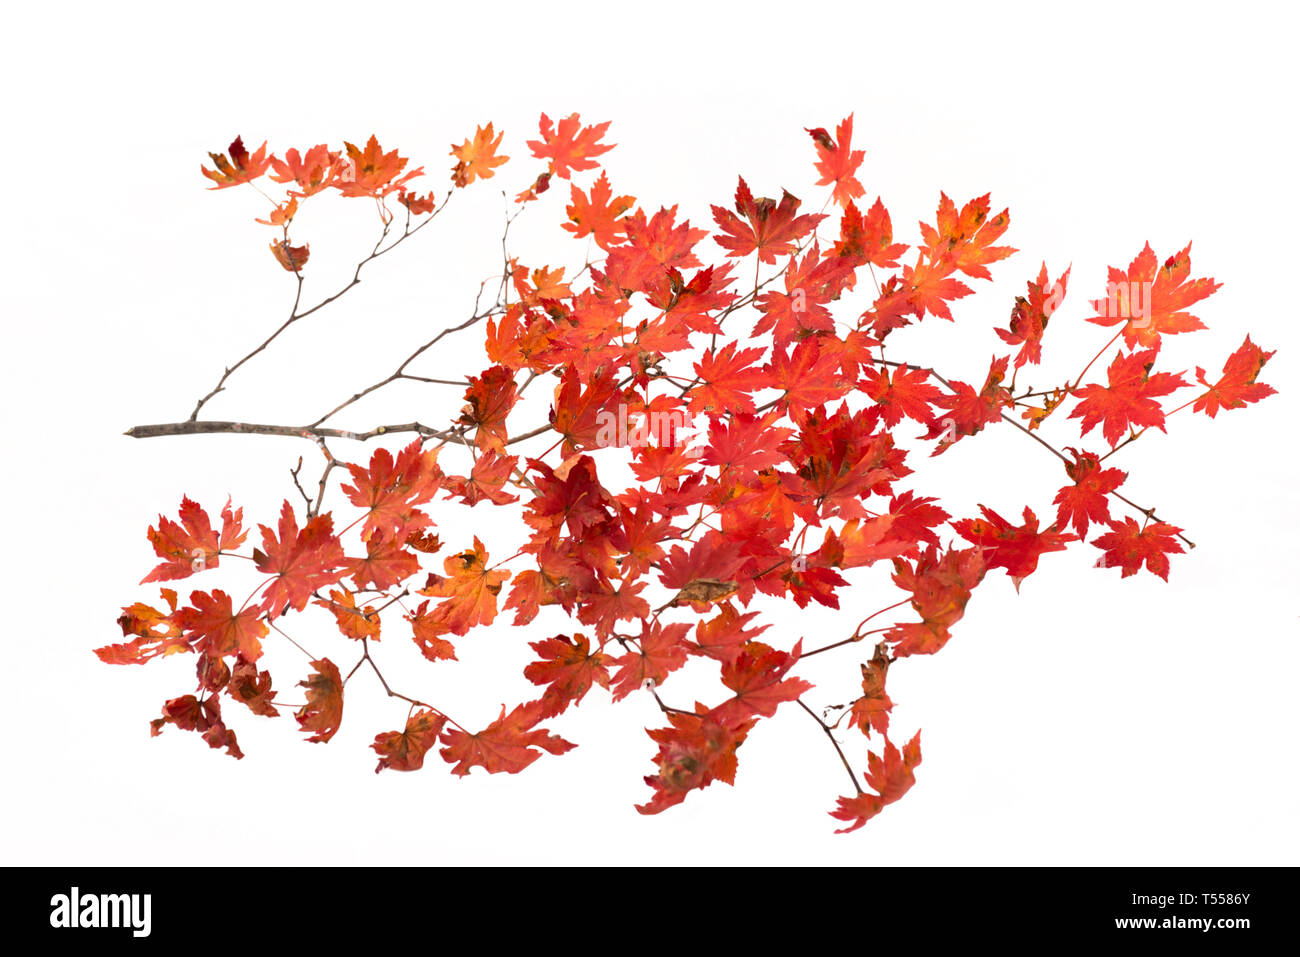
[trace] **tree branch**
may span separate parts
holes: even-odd
[[[226,421],[190,421],[133,426],[122,434],[134,438],[206,434],[256,434],[304,438],[314,441],[326,438],[340,438],[363,441],[391,433],[415,432],[423,436],[453,441],[459,437],[459,432],[438,430],[417,422],[375,427],[363,433],[317,426],[292,426]]]
[[[1068,465],[1070,460],[1059,450],[1020,422],[1003,412],[1001,418],[1029,436]],[[876,361],[881,365],[897,367],[904,366],[919,371],[923,371],[932,376],[955,394],[956,390],[950,382],[931,368],[910,363],[892,361],[881,358]],[[1151,520],[1162,522],[1155,514],[1155,508],[1143,508],[1115,490],[1108,493],[1128,505]],[[1195,543],[1181,533],[1175,533],[1191,548],[1196,548]]]

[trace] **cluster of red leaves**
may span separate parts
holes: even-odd
[[[583,626],[533,642],[523,674],[539,691],[474,734],[432,705],[412,699],[404,728],[376,735],[377,770],[417,771],[434,748],[459,776],[476,767],[511,774],[575,746],[543,727],[601,687],[615,702],[641,690],[653,694],[668,723],[647,732],[658,747],[642,813],[658,813],[715,781],[735,782],[738,750],[760,721],[801,700],[814,686],[792,673],[805,654],[801,637],[780,636],[784,649],[759,641],[758,597],[839,608],[850,571],[887,560],[903,599],[911,613],[870,633],[861,631],[814,654],[880,634],[847,714],[850,728],[883,738],[882,750],[866,752],[865,788],[840,799],[832,815],[855,830],[911,789],[921,757],[919,731],[900,750],[888,737],[893,706],[885,681],[893,661],[942,649],[989,569],[1003,569],[1018,589],[1044,556],[1085,540],[1096,525],[1103,566],[1167,577],[1181,530],[1153,516],[1115,518],[1110,507],[1129,474],[1102,461],[1150,427],[1166,429],[1165,395],[1189,386],[1182,372],[1154,371],[1165,336],[1205,328],[1187,309],[1219,288],[1211,279],[1190,279],[1189,246],[1160,266],[1148,245],[1125,272],[1113,268],[1091,323],[1121,327],[1097,358],[1123,337],[1100,382],[1075,382],[1017,397],[1014,377],[1042,362],[1044,334],[1064,299],[1070,268],[1052,283],[1044,263],[995,335],[1018,352],[993,357],[979,387],[885,356],[890,336],[931,316],[956,322],[951,305],[1015,249],[997,244],[1011,222],[984,194],[960,206],[941,193],[934,224],[923,223],[910,265],[880,198],[861,213],[863,150],[853,150],[851,115],[829,132],[810,128],[817,171],[837,214],[807,213],[793,194],[759,198],[740,177],[731,208],[712,206],[715,233],[691,225],[674,206],[649,212],[614,190],[604,169],[585,189],[572,181],[561,227],[605,254],[573,281],[559,268],[508,263],[508,299],[486,325],[487,367],[469,379],[450,448],[471,455],[463,474],[446,473],[427,437],[347,463],[342,495],[358,511],[356,540],[345,540],[329,512],[300,517],[288,501],[249,556],[262,579],[241,606],[222,590],[162,591],[165,610],[135,602],[118,619],[126,642],[97,649],[104,662],[124,665],[187,652],[197,655],[198,692],[168,701],[152,732],[172,724],[242,757],[219,706],[222,693],[265,717],[278,715],[270,674],[257,666],[275,620],[313,604],[329,612],[345,648],[356,641],[366,665],[386,608],[415,592],[419,606],[399,606],[413,642],[431,663],[455,660],[455,643],[504,612],[520,627],[544,617]],[[1026,504],[1020,525],[981,505],[979,517],[956,518],[910,487],[903,423],[938,454],[1021,411],[1033,431],[1070,399],[1084,437],[1100,424],[1106,452],[1071,449],[1047,528]],[[328,189],[379,203],[395,191],[412,216],[434,211],[405,185],[422,172],[371,137],[366,146],[248,153],[239,138],[203,172],[222,189],[269,176],[292,187],[265,222],[284,229],[273,251],[286,270],[300,271],[308,249],[289,245],[288,228],[301,200]],[[222,509],[219,533],[201,506],[185,497],[177,521],[162,516],[147,535],[160,561],[143,582],[175,581],[217,568],[247,539],[240,510]],[[584,126],[575,113],[555,123],[544,114],[528,149],[546,164],[516,199],[538,201],[553,179],[598,170],[609,123]],[[431,505],[517,507],[529,538],[515,555],[493,564],[480,538],[428,569],[441,549]],[[1270,355],[1246,338],[1213,384],[1198,366],[1193,413],[1238,409],[1275,391],[1256,379]],[[296,720],[311,742],[327,742],[340,730],[346,679],[329,657],[312,658]],[[452,149],[454,189],[497,175],[502,137],[490,123]],[[717,703],[677,709],[659,698],[676,673],[695,660],[717,670]],[[557,379],[547,426],[534,430],[514,416],[524,381],[545,373]],[[863,268],[888,271],[857,316],[835,322],[831,309],[857,286]],[[637,483],[621,491],[609,486],[599,467],[610,455],[629,462]],[[731,269],[750,257],[778,271],[747,289]],[[510,455],[510,446],[537,433],[555,444],[537,455]],[[722,325],[744,307],[755,311],[748,331]],[[680,440],[697,416],[696,445]],[[826,219],[839,235],[817,235]]]

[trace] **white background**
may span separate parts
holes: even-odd
[[[658,4],[294,5],[29,5],[6,12],[4,40],[3,336],[4,686],[0,853],[7,864],[420,863],[1296,864],[1295,357],[1294,12],[1279,4],[1081,4],[1071,13],[1041,4]],[[272,520],[299,454],[316,468],[315,448],[297,440],[226,436],[135,441],[120,434],[135,423],[183,419],[220,372],[286,315],[294,281],[270,260],[264,203],[248,189],[207,192],[198,166],[235,136],[282,149],[377,137],[425,166],[440,197],[447,187],[448,147],[492,119],[514,161],[457,199],[439,223],[364,273],[363,285],[253,361],[206,410],[214,417],[303,422],[379,376],[432,332],[467,316],[478,281],[496,268],[503,203],[539,171],[524,146],[542,112],[613,121],[605,163],[614,186],[651,210],[676,202],[694,225],[709,225],[708,203],[729,204],[738,171],[763,195],[785,187],[820,208],[807,125],[830,128],[852,110],[868,201],[883,196],[900,241],[913,243],[943,189],[959,203],[987,191],[1013,214],[1005,241],[1021,249],[942,320],[899,334],[897,346],[978,385],[1014,297],[1045,258],[1053,276],[1072,262],[1072,287],[1048,334],[1040,388],[1068,377],[1110,334],[1083,321],[1110,265],[1125,266],[1148,239],[1162,260],[1193,239],[1192,269],[1225,285],[1196,309],[1210,329],[1165,340],[1164,369],[1218,368],[1246,334],[1276,354],[1261,377],[1281,394],[1213,421],[1186,411],[1114,458],[1131,473],[1126,491],[1187,531],[1199,548],[1174,560],[1169,583],[1095,568],[1090,547],[1048,556],[1018,596],[1001,571],[986,579],[942,654],[902,661],[889,676],[898,739],[924,727],[918,786],[859,833],[835,837],[827,812],[849,784],[818,728],[798,711],[764,722],[741,750],[737,788],[715,785],[656,818],[637,815],[655,748],[641,729],[661,722],[643,693],[613,707],[599,690],[552,727],[581,746],[514,775],[453,777],[435,756],[421,773],[374,775],[373,734],[399,726],[406,712],[363,675],[350,687],[342,730],[328,746],[304,744],[291,716],[269,721],[227,706],[248,758],[237,763],[174,728],[151,741],[146,726],[165,698],[192,691],[192,660],[110,669],[90,649],[117,639],[119,607],[157,594],[136,584],[155,561],[143,532],[187,493],[215,512],[230,494],[252,522]],[[534,690],[520,675],[529,641],[574,629],[556,613],[523,632],[502,619],[459,640],[460,664],[424,665],[394,617],[380,649],[394,682],[479,727]],[[1053,458],[1013,429],[994,428],[934,461],[915,456],[911,485],[967,516],[982,502],[1012,517],[1027,503],[1043,517],[1065,476]],[[312,243],[307,300],[334,291],[373,242],[377,223],[366,203],[329,199],[301,218],[294,235]],[[845,614],[784,611],[765,638],[783,646],[832,640],[897,595],[873,569],[842,592]],[[530,265],[580,264],[585,247],[558,230],[568,189],[558,188],[521,219],[512,250]],[[399,389],[339,424],[441,419],[459,404],[452,393]],[[509,517],[480,509],[435,514],[452,549],[480,533],[495,558],[513,551]],[[851,653],[808,663],[818,705],[850,700],[859,661]],[[424,374],[472,375],[487,365],[474,331],[429,358]],[[294,635],[318,653],[352,663],[326,616],[303,615]],[[295,702],[304,659],[281,642],[269,654],[282,699]],[[1077,422],[1055,418],[1047,435],[1077,445]],[[241,588],[238,570],[221,570],[203,587]],[[694,687],[675,675],[664,694],[684,704]],[[843,735],[860,766],[863,738]]]

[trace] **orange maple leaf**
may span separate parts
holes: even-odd
[[[270,630],[260,618],[260,610],[256,607],[242,609],[237,612],[233,609],[231,597],[219,588],[209,593],[195,590],[190,597],[191,605],[177,611],[174,618],[194,650],[214,658],[238,654],[250,661],[256,661],[261,655],[260,639]]]
[[[310,742],[327,742],[337,733],[343,712],[343,680],[337,667],[327,658],[311,661],[313,673],[297,684],[306,689],[307,702],[295,714],[301,730],[316,732],[306,739]]]
[[[590,235],[599,247],[606,249],[620,241],[625,231],[625,224],[619,220],[636,203],[633,196],[614,196],[606,175],[603,170],[600,176],[592,187],[589,196],[580,191],[576,184],[571,184],[571,204],[565,208],[570,221],[562,224],[562,228],[573,233],[578,238]]]
[[[260,524],[263,542],[262,549],[254,549],[253,556],[258,570],[274,577],[267,585],[261,606],[263,610],[277,609],[286,604],[302,611],[317,588],[336,583],[346,572],[345,558],[337,536],[333,535],[332,518],[329,514],[312,517],[303,529],[299,530],[293,509],[288,501],[284,501],[277,531]]]
[[[474,766],[482,767],[490,773],[518,773],[538,759],[543,750],[555,755],[563,754],[576,745],[535,726],[544,717],[542,702],[535,701],[519,705],[507,715],[503,703],[500,716],[480,733],[470,734],[460,729],[447,730],[441,740],[446,746],[439,750],[443,758],[454,766],[451,773],[461,776],[467,775]]]
[[[281,183],[295,182],[302,197],[310,196],[334,184],[340,155],[323,144],[318,144],[307,151],[305,155],[300,155],[298,150],[292,148],[286,151],[284,161],[272,156],[269,161],[274,171],[270,176],[271,180]]]
[[[497,599],[503,584],[511,576],[509,571],[490,571],[486,565],[488,554],[480,540],[475,535],[473,548],[446,559],[443,563],[447,578],[430,573],[426,587],[419,591],[420,595],[447,599],[438,605],[433,613],[436,621],[445,625],[452,634],[465,635],[471,626],[479,624],[491,624],[497,614]]]
[[[408,161],[395,150],[384,153],[374,134],[368,139],[364,150],[346,141],[347,167],[340,172],[336,184],[343,195],[351,197],[369,196],[381,198],[399,189],[407,182],[423,173],[422,167],[402,174]]]
[[[353,593],[337,589],[332,589],[329,600],[317,599],[314,604],[328,609],[334,614],[339,630],[344,636],[357,640],[367,639],[380,640],[381,623],[374,606],[368,605],[361,609],[357,607],[356,598]]]
[[[512,370],[498,365],[485,370],[480,376],[470,378],[465,397],[467,403],[459,419],[461,423],[475,428],[474,439],[475,447],[481,451],[497,453],[504,456],[507,437],[506,420],[516,401],[517,389]]]
[[[379,448],[372,454],[368,467],[352,464],[345,464],[355,484],[342,486],[342,490],[353,505],[367,510],[361,536],[367,539],[375,530],[388,530],[397,535],[406,535],[425,528],[432,523],[427,514],[415,507],[431,500],[439,488],[442,473],[437,463],[438,450],[424,450],[418,438],[400,451],[396,460],[387,449]]]
[[[217,184],[209,189],[221,189],[250,182],[264,174],[271,162],[271,158],[266,156],[266,143],[264,142],[251,156],[242,143],[242,137],[237,136],[228,148],[229,158],[224,154],[208,153],[216,167],[213,171],[201,166],[202,173]]]
[[[161,595],[170,608],[167,614],[140,601],[125,607],[118,621],[124,636],[135,636],[130,642],[113,644],[95,649],[95,653],[103,662],[111,664],[143,664],[156,656],[191,651],[190,642],[182,637],[181,629],[174,619],[178,601],[177,592],[168,588],[162,588]]]
[[[293,246],[286,240],[271,242],[269,247],[276,259],[285,270],[296,273],[300,271],[310,257],[309,243],[301,246]]]
[[[424,600],[412,614],[403,617],[412,624],[413,640],[424,656],[430,661],[449,660],[457,660],[454,646],[442,636],[450,633],[450,627],[443,618],[427,611],[430,602]]]
[[[272,679],[269,672],[258,670],[255,664],[240,655],[236,659],[234,667],[229,670],[227,693],[234,699],[245,705],[256,714],[268,717],[278,717],[279,713],[272,701],[278,693],[272,690]]]
[[[436,206],[435,198],[432,190],[422,198],[414,192],[409,192],[404,189],[399,189],[399,201],[409,210],[412,215],[421,215],[433,212]]]
[[[600,144],[599,140],[604,136],[610,125],[609,121],[583,128],[578,113],[574,113],[559,121],[558,126],[553,129],[551,119],[543,112],[538,125],[542,140],[528,140],[527,144],[537,158],[548,160],[548,171],[563,179],[570,179],[570,171],[581,171],[595,168],[599,165],[591,158],[607,152],[617,144]]]
[[[381,756],[376,768],[376,774],[385,769],[399,771],[412,771],[422,768],[427,751],[436,744],[447,720],[445,716],[428,709],[421,709],[408,717],[404,730],[400,732],[385,732],[376,736],[372,748]]]
[[[1010,218],[1007,208],[990,218],[990,193],[968,201],[959,212],[951,199],[942,192],[937,214],[936,226],[932,227],[924,223],[920,225],[926,253],[931,263],[941,263],[975,278],[991,279],[987,264],[1006,258],[1018,250],[1012,247],[1002,247],[990,245],[1008,229]]]
[[[495,174],[495,169],[509,160],[509,156],[503,155],[498,156],[496,152],[501,143],[504,133],[498,134],[493,138],[493,125],[490,121],[486,127],[478,126],[473,139],[466,139],[460,147],[453,145],[450,154],[459,161],[452,171],[452,180],[457,187],[464,187],[479,179],[492,178]]]
[[[209,516],[198,504],[184,496],[179,511],[180,525],[160,515],[157,528],[149,527],[148,537],[157,555],[164,559],[140,583],[182,579],[202,570],[219,567],[219,553],[237,548],[246,540],[247,532],[242,529],[242,508],[232,512],[229,499],[221,514],[222,524],[220,535],[212,528]]]
[[[888,730],[889,718],[893,703],[886,691],[887,670],[892,660],[888,654],[887,645],[878,645],[870,662],[860,665],[862,680],[863,695],[853,702],[850,714],[851,721],[868,737],[873,730],[884,736]]]

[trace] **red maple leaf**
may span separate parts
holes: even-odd
[[[633,691],[645,686],[659,687],[669,674],[685,664],[689,649],[685,641],[690,626],[686,624],[663,625],[656,621],[652,623],[643,622],[641,635],[637,639],[637,648],[612,660],[619,669],[613,680],[613,700],[618,701]]]
[[[1001,421],[1003,408],[1012,404],[1006,388],[1001,385],[1006,373],[1009,357],[995,358],[991,362],[985,384],[978,393],[970,385],[955,380],[951,382],[952,394],[940,396],[934,403],[950,412],[947,416],[936,414],[924,439],[942,438],[931,455],[940,455],[963,437],[973,435],[983,430],[986,425]]]
[[[1008,329],[994,329],[995,333],[1008,344],[1022,346],[1015,359],[1014,366],[1017,370],[1027,363],[1038,364],[1041,360],[1041,340],[1051,316],[1064,298],[1070,274],[1070,267],[1049,287],[1046,266],[1044,261],[1037,279],[1027,283],[1027,296],[1018,296],[1012,311]]]
[[[411,623],[414,642],[424,656],[430,661],[456,660],[455,647],[441,636],[451,633],[450,626],[443,617],[427,611],[429,603],[426,599],[419,605],[413,614],[404,617]]]
[[[236,658],[234,666],[230,668],[226,691],[233,699],[245,705],[255,714],[270,717],[278,717],[279,713],[273,703],[277,693],[272,690],[272,679],[269,672],[258,670],[255,664],[241,655]]]
[[[863,195],[864,189],[855,176],[865,157],[865,151],[851,149],[853,125],[852,113],[837,126],[835,140],[831,139],[824,129],[820,128],[808,130],[814,141],[818,155],[816,168],[822,177],[816,185],[823,186],[835,183],[831,199],[842,206]]]
[[[891,219],[879,196],[864,216],[852,201],[846,205],[842,216],[840,237],[833,248],[834,255],[848,259],[855,264],[867,263],[884,268],[899,268],[898,258],[910,247],[906,244],[894,243]]]
[[[478,376],[469,378],[470,384],[465,393],[466,405],[458,422],[475,428],[474,444],[480,451],[493,451],[504,456],[507,437],[506,420],[517,399],[517,389],[512,370],[501,366],[493,366]]]
[[[541,659],[525,667],[523,675],[535,684],[546,686],[542,699],[542,718],[562,713],[571,704],[577,706],[594,683],[608,689],[610,685],[608,670],[611,659],[600,650],[592,650],[586,636],[577,632],[573,637],[560,635],[529,644]]]
[[[1242,345],[1230,355],[1225,363],[1221,378],[1212,385],[1205,380],[1205,370],[1196,367],[1197,381],[1208,389],[1193,403],[1193,412],[1203,411],[1213,419],[1219,410],[1242,408],[1277,392],[1274,388],[1262,383],[1257,383],[1256,379],[1264,364],[1274,355],[1275,351],[1266,352],[1252,342],[1248,334]]]
[[[692,653],[710,657],[725,663],[733,661],[747,644],[771,626],[766,624],[756,628],[745,628],[750,621],[758,616],[758,612],[738,613],[729,600],[720,604],[718,615],[706,621],[701,621],[696,625],[695,640],[691,648]]]
[[[827,563],[839,568],[852,568],[870,565],[878,560],[898,557],[916,551],[916,539],[908,537],[908,530],[900,524],[896,526],[896,515],[887,514],[879,517],[863,520],[856,518],[849,520],[838,532],[829,528],[818,554],[825,556]]]
[[[818,338],[810,337],[799,343],[787,355],[784,349],[774,347],[769,364],[765,367],[771,386],[783,391],[776,404],[779,409],[811,409],[841,397],[853,389],[853,382],[841,374],[835,355],[822,355]]]
[[[715,236],[715,241],[728,251],[727,256],[742,257],[756,251],[760,263],[775,264],[777,256],[793,252],[799,239],[810,233],[826,215],[820,214],[808,214],[796,216],[801,201],[783,189],[781,202],[768,198],[754,199],[745,180],[741,176],[735,198],[735,208],[744,219],[720,206],[711,206],[714,218],[724,234]]]
[[[507,716],[504,704],[499,717],[480,733],[470,734],[459,728],[444,730],[440,752],[445,761],[455,765],[451,773],[461,776],[467,775],[473,767],[482,767],[490,773],[518,773],[531,764],[545,751],[555,755],[563,754],[576,745],[535,726],[544,718],[542,703],[536,701],[519,705]]]
[[[1175,537],[1182,529],[1157,521],[1147,522],[1140,526],[1134,519],[1127,517],[1121,522],[1109,522],[1110,530],[1091,543],[1105,551],[1100,564],[1106,567],[1121,567],[1123,579],[1137,573],[1144,563],[1149,571],[1167,581],[1169,570],[1168,554],[1181,554],[1184,550]]]
[[[342,486],[342,490],[353,505],[367,510],[361,536],[366,539],[378,528],[402,537],[431,525],[430,518],[416,507],[431,500],[439,488],[442,473],[437,464],[437,450],[423,450],[419,439],[402,448],[395,461],[388,449],[380,448],[373,451],[368,468],[353,464],[346,465],[354,484]]]
[[[785,458],[776,446],[777,442],[791,434],[792,430],[772,425],[782,417],[772,410],[762,415],[735,414],[725,418],[717,418],[710,421],[708,446],[699,460],[702,464],[720,467],[723,472],[737,479],[782,462]]]
[[[671,523],[658,517],[651,497],[637,489],[639,494],[620,500],[617,505],[623,536],[617,547],[624,554],[618,565],[627,575],[635,577],[644,574],[666,554],[661,543],[671,530]]]
[[[182,729],[200,732],[204,741],[213,749],[225,748],[228,754],[238,759],[244,756],[240,749],[234,732],[227,728],[222,718],[219,699],[213,694],[200,701],[193,695],[185,695],[165,702],[162,717],[151,721],[151,737],[161,733],[165,725],[170,724]]]
[[[584,385],[577,371],[571,367],[565,371],[557,388],[550,417],[552,429],[563,438],[562,454],[567,458],[580,449],[593,449],[626,444],[626,395],[620,390],[613,372],[601,372]],[[619,403],[623,404],[622,435],[619,428]]]
[[[750,718],[731,723],[697,703],[695,714],[673,712],[666,715],[671,727],[647,730],[647,734],[660,746],[656,759],[658,773],[644,779],[655,791],[650,801],[636,808],[641,814],[655,814],[682,802],[690,791],[708,786],[715,780],[733,785],[737,768],[736,751],[758,719]]]
[[[1100,314],[1087,320],[1106,327],[1125,322],[1123,331],[1126,348],[1132,349],[1139,345],[1146,349],[1159,349],[1162,335],[1183,333],[1206,328],[1200,319],[1186,311],[1188,307],[1214,293],[1222,285],[1209,278],[1190,280],[1190,244],[1157,269],[1157,257],[1148,242],[1125,272],[1110,266],[1108,270],[1107,297],[1090,303]]]
[[[930,262],[920,262],[916,267],[904,266],[902,273],[903,289],[899,291],[903,297],[907,311],[921,317],[928,313],[950,321],[954,321],[947,303],[970,295],[974,292],[970,287],[952,276],[954,267],[946,261],[939,260]],[[890,331],[889,325],[882,325],[878,319],[876,333],[878,337]]]
[[[885,640],[892,645],[894,658],[917,654],[934,654],[951,638],[949,628],[962,618],[973,589],[984,577],[986,565],[980,549],[945,550],[940,558],[936,547],[932,546],[909,564],[905,559],[894,559],[895,573],[891,580],[900,588],[912,594],[911,606],[923,620],[919,623],[897,625],[885,634]]]
[[[738,342],[732,341],[718,351],[707,351],[693,367],[700,382],[689,393],[689,410],[692,415],[707,411],[724,412],[754,413],[756,409],[751,393],[765,386],[768,378],[763,369],[754,365],[764,354],[765,350],[759,347],[737,350]]]
[[[930,497],[916,497],[912,491],[905,491],[892,498],[887,514],[893,519],[890,527],[892,536],[906,540],[912,540],[938,547],[940,543],[937,535],[931,530],[951,517],[945,510],[933,504],[937,499]]]
[[[646,587],[646,583],[601,577],[594,587],[583,592],[579,598],[579,622],[594,626],[598,637],[602,639],[609,637],[618,621],[636,621],[650,614],[650,604],[639,595]]]
[[[314,516],[301,531],[289,501],[284,501],[277,533],[264,525],[259,525],[263,541],[263,549],[254,549],[253,556],[258,570],[274,577],[267,585],[260,607],[263,611],[279,611],[285,604],[301,612],[316,590],[336,583],[346,572],[345,558],[339,540],[333,533],[332,519],[329,514]]]
[[[1089,452],[1082,452],[1067,446],[1075,461],[1065,465],[1066,471],[1075,484],[1061,488],[1052,503],[1059,505],[1056,525],[1065,527],[1072,523],[1079,537],[1085,536],[1090,523],[1109,523],[1110,517],[1107,498],[1127,477],[1127,473],[1117,468],[1101,469],[1098,456]]]
[[[534,529],[533,544],[539,545],[547,541],[556,542],[565,529],[576,539],[581,539],[589,529],[609,519],[614,500],[598,481],[596,464],[590,456],[583,455],[575,461],[569,460],[557,470],[538,459],[528,459],[529,466],[537,475],[532,479],[534,494],[525,504],[524,521]]]
[[[1165,414],[1156,398],[1188,385],[1180,374],[1167,373],[1149,374],[1156,357],[1156,349],[1117,355],[1107,370],[1108,386],[1092,383],[1073,392],[1080,401],[1069,417],[1082,417],[1081,433],[1085,435],[1100,422],[1103,426],[1103,435],[1113,448],[1119,442],[1125,431],[1135,426],[1156,427],[1164,432]]]
[[[610,250],[606,263],[606,277],[621,289],[643,291],[651,281],[660,279],[669,268],[682,269],[701,267],[702,263],[692,250],[697,243],[708,236],[708,230],[691,227],[688,220],[676,225],[677,205],[659,210],[648,220],[640,208],[623,219],[627,242]]]
[[[886,736],[893,703],[886,691],[887,672],[892,660],[888,654],[887,646],[883,643],[876,648],[871,662],[861,665],[863,695],[853,702],[850,713],[851,721],[868,737],[872,730]]]
[[[963,537],[978,547],[988,568],[1000,567],[1005,569],[1018,590],[1020,582],[1036,570],[1040,556],[1047,552],[1064,550],[1068,542],[1077,540],[1077,536],[1058,532],[1055,524],[1040,532],[1037,517],[1027,505],[1023,510],[1024,525],[1016,526],[981,504],[980,509],[985,519],[965,519],[951,522],[952,527]]]
[[[443,485],[448,494],[459,498],[466,504],[472,506],[485,500],[497,505],[508,504],[517,501],[519,497],[506,491],[505,486],[512,476],[518,462],[518,456],[500,456],[493,450],[477,457],[468,477],[449,475],[444,478]]]
[[[905,364],[893,370],[892,375],[887,367],[882,369],[864,368],[859,388],[875,401],[882,410],[882,419],[887,426],[894,426],[905,416],[927,425],[932,423],[934,416],[931,406],[939,404],[944,394],[938,387],[927,383],[930,373],[926,370],[910,370]]]
[[[242,509],[231,511],[229,499],[221,514],[222,524],[220,535],[212,528],[209,516],[199,505],[187,497],[183,497],[179,513],[180,525],[160,515],[157,528],[149,527],[148,537],[157,555],[164,560],[151,571],[141,582],[177,580],[188,577],[198,571],[219,567],[219,553],[237,548],[246,540],[247,532],[242,529]]]
[[[914,769],[921,763],[920,731],[904,746],[901,752],[886,738],[883,758],[870,751],[868,755],[868,769],[864,776],[866,783],[878,793],[861,792],[855,797],[838,799],[838,807],[830,815],[839,820],[852,823],[835,833],[846,833],[860,828],[887,805],[900,799],[915,783]]]
[[[757,641],[751,641],[741,648],[738,655],[722,664],[722,683],[736,694],[734,699],[717,708],[718,713],[730,719],[743,719],[753,715],[772,717],[780,704],[792,701],[813,688],[812,684],[804,679],[786,676],[802,654],[802,641],[797,642],[791,652],[784,652]]]
[[[751,335],[757,337],[771,330],[774,344],[783,350],[790,344],[816,334],[834,332],[834,322],[827,305],[840,296],[842,291],[852,278],[852,267],[839,256],[821,257],[818,245],[815,241],[802,261],[793,256],[782,277],[786,292],[771,290],[757,297],[755,304],[764,314],[754,327]]]
[[[366,557],[347,559],[344,574],[351,576],[358,589],[371,585],[382,592],[421,571],[417,556],[404,548],[405,537],[395,539],[388,531],[377,531],[366,540]]]

